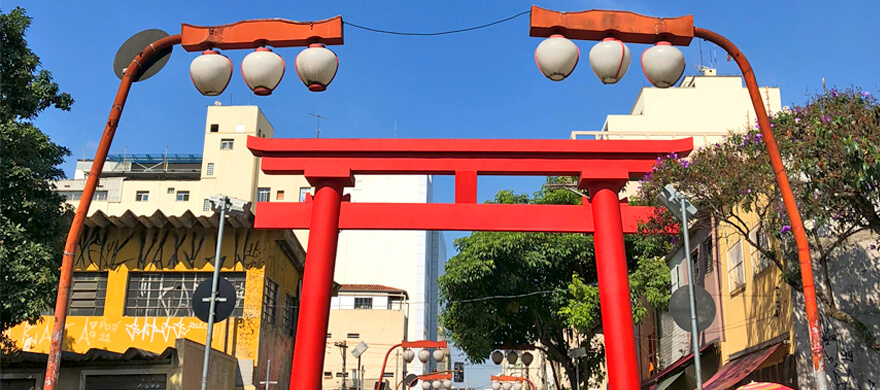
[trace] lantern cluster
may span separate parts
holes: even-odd
[[[258,96],[269,96],[281,81],[285,72],[285,62],[283,58],[266,47],[259,47],[243,59],[241,65],[241,74],[247,86]],[[328,49],[322,43],[314,43],[297,55],[295,62],[295,69],[300,79],[310,91],[317,92],[325,90],[335,77],[338,67],[338,59],[334,52]],[[227,87],[231,79],[233,71],[233,65],[231,60],[216,50],[206,50],[192,61],[190,71],[191,80],[200,93],[206,96],[216,96],[221,94]]]
[[[520,357],[517,352],[512,350],[507,352],[505,357],[505,353],[499,350],[497,350],[492,353],[490,357],[494,364],[501,364],[506,357],[509,364],[514,364],[520,359],[525,366],[530,366],[533,360],[533,356],[531,352],[524,352]]]
[[[452,388],[452,381],[449,379],[445,379],[441,380],[439,379],[431,381],[427,380],[421,382],[421,388],[424,390],[428,390],[432,389],[437,390],[442,388],[448,390]]]
[[[438,363],[443,361],[445,357],[446,353],[443,349],[434,349],[432,352],[428,349],[422,349],[416,354],[412,349],[407,348],[402,352],[402,357],[406,363],[411,363],[417,354],[419,361],[420,361],[424,364],[428,362],[432,358]]]
[[[641,62],[644,73],[651,84],[659,88],[667,88],[676,84],[681,77],[685,67],[684,55],[668,41],[659,41],[654,46],[647,49],[641,56]],[[549,80],[560,81],[568,77],[577,65],[580,53],[578,47],[570,40],[559,34],[555,34],[541,42],[535,52],[535,58],[539,69]],[[619,81],[626,73],[630,65],[631,57],[629,48],[621,41],[612,37],[608,37],[594,45],[589,54],[589,60],[592,70],[603,84],[613,84]]]
[[[522,382],[514,382],[504,381],[506,382],[493,381],[491,385],[493,390],[501,390],[499,389],[508,390],[522,390],[523,386]]]

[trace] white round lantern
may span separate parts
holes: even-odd
[[[433,359],[437,362],[442,362],[445,357],[445,352],[441,349],[438,348],[433,351],[432,354]]]
[[[411,349],[405,349],[402,354],[402,357],[406,363],[411,363],[413,360],[415,356],[415,352]]]
[[[513,385],[513,390],[522,390],[523,386],[524,385],[520,382],[518,382]]]
[[[579,48],[570,40],[559,34],[554,34],[540,43],[535,52],[535,59],[540,71],[549,79],[555,81],[561,81],[570,75],[577,65],[579,58]]]
[[[530,366],[533,360],[533,355],[529,352],[524,352],[520,358],[523,364],[527,366]]]
[[[501,364],[504,358],[504,354],[500,351],[497,350],[491,353],[491,359],[497,366],[497,364]]]
[[[509,364],[514,364],[517,362],[518,358],[518,354],[514,351],[510,351],[507,355],[507,359]]]
[[[214,50],[206,50],[191,62],[190,71],[191,79],[194,85],[202,95],[209,96],[216,96],[221,94],[228,85],[232,75],[233,67],[231,60],[227,57]]]
[[[497,381],[493,381],[491,385],[492,389],[495,390],[499,390],[501,388],[501,384]]]
[[[421,384],[421,386],[423,390],[427,390],[431,389],[432,385],[432,382],[430,381],[422,381]]]
[[[510,390],[512,388],[512,384],[509,382],[505,382],[504,384],[503,382],[502,388],[505,390]]]
[[[655,86],[659,88],[667,88],[676,84],[681,77],[685,68],[685,59],[683,53],[669,42],[661,41],[654,46],[645,50],[641,57],[642,68],[648,80]]]
[[[432,382],[431,381],[433,389],[440,389],[442,386],[442,381],[440,380],[436,380]]]
[[[324,91],[334,78],[338,68],[338,58],[333,51],[326,48],[324,44],[318,43],[313,43],[306,49],[301,52],[295,59],[295,66],[298,76],[310,91],[317,92]]]
[[[246,84],[256,95],[263,96],[271,95],[272,91],[278,86],[285,72],[285,63],[283,59],[271,50],[265,47],[260,47],[245,57],[242,62],[241,69],[242,75]]]
[[[620,40],[613,38],[606,38],[597,44],[590,50],[589,59],[591,67],[598,78],[605,84],[613,84],[619,81],[627,72],[631,59],[630,52],[627,46]]]
[[[452,388],[452,384],[453,384],[452,380],[448,379],[444,379],[446,380],[443,380],[443,387],[448,390]]]
[[[428,361],[431,357],[431,353],[428,349],[423,349],[418,352],[418,359],[423,363],[427,363]]]

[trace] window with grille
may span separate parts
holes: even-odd
[[[136,194],[136,201],[148,201],[149,197],[149,191],[137,191]]]
[[[167,194],[174,194],[175,192],[175,188],[173,187],[168,187],[167,190]]]
[[[189,197],[190,193],[189,191],[179,191],[178,190],[176,199],[178,202],[183,201],[189,201]]]
[[[221,140],[220,149],[223,150],[232,150],[233,148],[234,140],[232,139],[223,139]]]
[[[356,297],[355,299],[354,308],[357,309],[372,309],[373,298],[360,298]]]
[[[206,170],[206,174],[207,176],[211,176],[214,175],[214,163],[207,163]]]
[[[750,258],[752,262],[753,272],[757,275],[770,267],[771,263],[770,259],[761,252],[758,248],[761,247],[766,247],[769,243],[769,237],[757,228],[756,228],[749,232],[749,237],[751,241],[756,243],[758,246],[750,245]]]
[[[264,286],[262,320],[269,324],[275,324],[276,314],[277,312],[278,284],[274,282],[270,279],[266,277],[266,282]]]
[[[300,188],[299,197],[299,202],[305,202],[306,200],[307,195],[311,193],[311,187],[302,187]]]
[[[210,211],[211,209],[211,203],[209,199],[204,199],[203,207],[203,211]]]
[[[297,322],[298,318],[299,304],[298,299],[288,294],[284,294],[286,295],[285,301],[284,314],[284,318],[283,325],[285,333],[294,336],[296,332]]]
[[[194,317],[192,306],[192,296],[196,288],[202,281],[212,279],[212,272],[130,272],[124,311],[124,316],[171,317]],[[221,276],[232,282],[236,292],[236,306],[232,314],[233,317],[241,317],[243,313],[245,282],[246,278],[244,272],[222,272]]]
[[[70,292],[69,315],[74,316],[103,316],[107,285],[107,272],[75,272],[73,275],[71,288]]]
[[[728,270],[729,290],[734,291],[745,284],[745,279],[743,255],[742,240],[739,240],[729,249],[727,254],[728,260]]]
[[[257,191],[257,202],[267,202],[269,201],[271,191],[270,188],[258,188]]]
[[[351,338],[356,339],[360,338],[360,334],[358,333],[348,333],[347,336],[347,338]]]
[[[93,200],[103,201],[106,201],[108,198],[108,191],[97,191],[94,193]]]

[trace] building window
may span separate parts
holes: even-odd
[[[734,291],[745,284],[745,277],[743,259],[743,255],[742,240],[740,240],[729,249],[727,254],[728,260],[728,270],[729,290]]]
[[[276,193],[276,200],[284,200],[284,191],[282,190],[278,190]]]
[[[209,199],[204,199],[203,207],[203,211],[211,211],[211,203]]]
[[[332,379],[333,377],[332,372],[324,372],[323,375],[324,375],[324,379]]]
[[[214,163],[207,163],[206,171],[206,175],[209,176],[213,176],[214,174]]]
[[[124,314],[126,316],[167,317],[195,317],[192,308],[192,296],[199,284],[205,280],[210,280],[213,276],[211,272],[131,272],[129,277]],[[232,314],[233,317],[241,317],[243,313],[245,285],[245,272],[222,272],[221,275],[232,283],[236,292],[236,306]]]
[[[326,338],[329,339],[332,337],[332,333],[327,333]]]
[[[356,339],[360,338],[360,334],[358,333],[348,333],[347,336],[347,338],[351,338]]]
[[[173,187],[168,187],[167,190],[167,194],[174,194],[175,192],[175,188]]]
[[[713,246],[711,238],[704,241],[701,245],[700,250],[701,256],[704,266],[705,271],[707,275],[712,273],[714,269],[714,265]]]
[[[149,191],[137,191],[136,194],[136,201],[143,202],[148,201],[149,197]]]
[[[97,191],[94,193],[93,200],[103,201],[106,201],[108,198],[108,191]]]
[[[271,199],[269,199],[271,191],[270,188],[258,188],[257,191],[257,202],[267,202]]]
[[[357,309],[372,309],[373,298],[362,298],[356,297],[355,299],[354,308]]]
[[[274,282],[270,279],[266,277],[266,282],[264,286],[262,320],[267,323],[274,325],[276,316],[277,304],[278,284]]]
[[[65,196],[66,200],[71,201],[80,200],[82,197],[83,191],[60,191],[59,194]],[[96,191],[93,196],[93,200],[106,201],[108,197],[108,191],[104,190],[102,191]]]
[[[104,307],[107,285],[107,272],[74,272],[72,280],[72,284],[70,292],[69,310],[70,316],[102,316],[104,312]]]
[[[299,191],[299,202],[305,202],[308,194],[310,194],[311,190],[311,187],[301,187]]]
[[[769,238],[765,233],[760,232],[758,228],[756,228],[749,232],[749,239],[757,245],[750,245],[750,258],[752,262],[753,270],[754,274],[757,275],[770,267],[771,263],[770,259],[757,248],[762,247],[766,247],[769,242]]]
[[[234,141],[233,139],[223,139],[221,140],[220,149],[223,150],[232,150]]]
[[[178,190],[176,199],[178,202],[185,201],[189,201],[189,195],[190,195],[189,191],[179,191]]]
[[[211,124],[210,127],[210,132],[215,133],[219,131],[219,124]]]
[[[296,328],[298,317],[298,300],[289,294],[286,294],[285,301],[284,320],[283,325],[285,333],[294,336],[296,332]]]

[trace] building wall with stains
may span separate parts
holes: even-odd
[[[176,339],[188,339],[202,344],[206,342],[207,324],[193,316],[180,316],[180,308],[169,308],[166,315],[126,315],[126,306],[131,307],[135,286],[130,286],[130,276],[140,272],[202,272],[205,279],[209,279],[213,270],[217,227],[194,226],[187,229],[171,227],[149,228],[137,224],[131,227],[108,226],[87,228],[81,237],[75,257],[74,268],[78,275],[89,273],[106,273],[106,295],[103,312],[93,316],[68,316],[62,349],[82,353],[94,347],[123,353],[129,346],[159,353],[174,344]],[[288,374],[279,377],[289,377],[293,341],[292,332],[284,332],[283,312],[290,309],[276,299],[274,303],[275,319],[271,324],[262,320],[265,302],[264,290],[268,279],[277,284],[278,295],[289,294],[297,296],[302,258],[296,260],[284,247],[291,233],[226,226],[224,233],[221,255],[223,261],[220,275],[245,274],[245,280],[241,315],[214,325],[212,347],[251,364],[244,372],[265,372],[263,365],[270,357],[273,361],[273,372],[279,369]],[[25,351],[48,353],[53,317],[48,315],[35,325],[23,323],[6,332]],[[188,301],[190,291],[163,291],[179,303]],[[245,384],[253,381],[252,376],[243,378]]]

